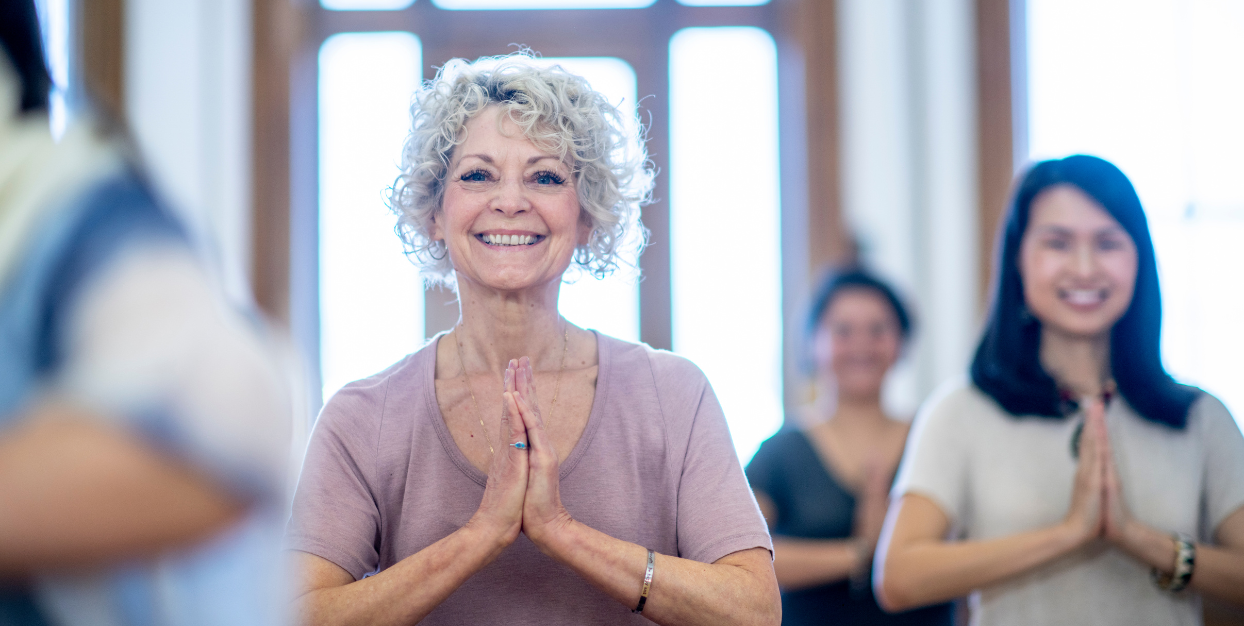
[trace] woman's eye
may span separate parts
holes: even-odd
[[[1118,250],[1123,248],[1123,242],[1114,238],[1103,238],[1098,241],[1098,249],[1105,251],[1111,251]]]
[[[462,175],[460,180],[464,182],[486,182],[488,179],[487,173],[482,170],[473,170]]]
[[[541,185],[560,185],[564,183],[564,179],[555,173],[550,171],[543,171],[535,174],[533,178],[535,183]]]
[[[1067,250],[1070,246],[1070,242],[1063,238],[1049,238],[1044,241],[1044,247],[1055,250]]]

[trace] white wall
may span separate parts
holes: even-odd
[[[249,0],[127,0],[125,41],[127,118],[157,188],[197,229],[218,266],[228,294],[240,302],[250,301],[250,126],[251,6]]]
[[[843,194],[846,222],[860,241],[864,263],[893,282],[912,305],[917,326],[915,340],[906,359],[896,369],[886,391],[886,404],[897,414],[909,415],[937,384],[964,371],[977,331],[976,155],[973,14],[971,0],[912,2],[901,0],[840,0],[838,7],[843,180]]]

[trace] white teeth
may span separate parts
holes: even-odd
[[[1065,298],[1069,303],[1077,305],[1090,305],[1099,303],[1104,299],[1102,290],[1075,289],[1077,290],[1067,290],[1065,293]]]
[[[506,246],[530,245],[536,241],[536,236],[528,235],[507,235],[485,234],[481,237],[484,243],[491,245]]]

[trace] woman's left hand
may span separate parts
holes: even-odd
[[[1102,489],[1103,537],[1122,548],[1127,549],[1127,532],[1133,520],[1124,500],[1122,487],[1105,423],[1104,416],[1098,416],[1095,427],[1099,428],[1098,439],[1103,460]],[[1104,407],[1099,403],[1094,403],[1097,409],[1104,412]]]
[[[520,415],[527,430],[529,450],[529,466],[528,483],[523,512],[522,532],[543,551],[547,552],[550,539],[556,536],[559,529],[570,523],[572,519],[560,502],[559,481],[559,457],[547,433],[538,408],[530,359],[524,356],[519,361],[515,374],[516,390],[505,394],[511,413]]]
[[[1102,457],[1102,537],[1141,562],[1168,573],[1172,570],[1175,558],[1175,547],[1170,535],[1141,523],[1133,517],[1124,500],[1123,489],[1104,419],[1104,406],[1099,401],[1090,406],[1086,427],[1098,428],[1096,438],[1099,443],[1099,452]]]

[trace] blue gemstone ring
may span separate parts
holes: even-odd
[[[522,442],[518,442],[516,443],[510,444],[511,446],[521,450],[525,449],[528,447],[526,443]]]

